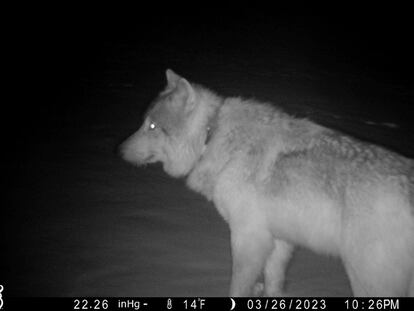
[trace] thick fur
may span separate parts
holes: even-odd
[[[414,165],[412,160],[380,147],[357,140],[304,119],[294,118],[270,105],[240,98],[222,98],[202,87],[191,83],[167,69],[167,87],[158,97],[148,111],[143,126],[121,146],[124,159],[138,165],[161,161],[166,172],[175,177],[186,177],[188,186],[213,202],[230,227],[233,264],[230,291],[230,296],[245,296],[256,294],[262,287],[265,295],[274,296],[282,294],[285,271],[295,245],[301,245],[318,252],[342,257],[355,296],[414,296]],[[257,283],[263,274],[264,284]]]

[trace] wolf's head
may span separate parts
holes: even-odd
[[[125,141],[120,148],[123,159],[138,165],[159,162],[163,163],[164,170],[171,175],[177,177],[187,175],[201,156],[204,150],[209,130],[209,124],[216,113],[220,102],[219,98],[211,92],[201,87],[192,84],[169,69],[166,71],[167,85],[155,100],[146,114],[144,122],[140,129]]]

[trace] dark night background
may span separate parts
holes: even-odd
[[[161,12],[152,8],[114,10],[56,8],[17,14],[9,26],[6,64],[11,70],[8,80],[12,96],[4,103],[2,128],[4,152],[3,169],[7,184],[1,211],[0,282],[4,287],[3,296],[227,296],[231,266],[228,228],[212,205],[185,188],[183,181],[169,178],[158,165],[137,169],[123,162],[115,152],[118,144],[140,126],[142,114],[151,100],[165,85],[165,69],[170,68],[189,80],[202,84],[225,96],[243,96],[273,102],[294,115],[306,117],[364,140],[376,143],[410,157],[414,157],[412,32],[413,26],[405,8],[362,9],[336,8],[328,12],[295,16],[272,9],[266,15],[247,8],[238,13],[222,9],[191,8],[179,12],[175,10]],[[339,260],[320,256],[299,248],[288,271],[287,290],[288,295],[346,296],[351,294],[346,276]]]

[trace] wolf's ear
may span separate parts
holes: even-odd
[[[166,72],[166,77],[169,89],[170,88],[175,88],[177,85],[179,80],[183,78],[181,77],[173,71],[171,69],[167,69]]]
[[[189,82],[186,79],[182,78],[181,78],[178,83],[178,86],[182,91],[185,95],[185,101],[186,111],[188,112],[192,111],[195,105],[195,92],[193,88]]]
[[[166,76],[168,84],[167,88],[178,88],[180,92],[184,93],[185,99],[185,104],[186,108],[185,108],[188,112],[192,110],[194,108],[195,100],[195,92],[193,88],[189,82],[185,79],[180,76],[170,69],[166,69]]]

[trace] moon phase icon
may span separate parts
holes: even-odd
[[[236,303],[234,299],[232,298],[230,298],[231,302],[231,309],[229,310],[234,310],[236,306]]]

